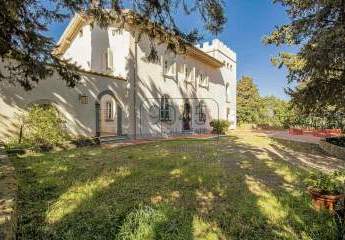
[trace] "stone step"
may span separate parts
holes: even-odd
[[[128,137],[126,136],[112,136],[108,135],[110,136],[103,136],[99,137],[100,142],[101,144],[104,143],[113,143],[120,142],[128,140]]]

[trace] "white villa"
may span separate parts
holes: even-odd
[[[18,134],[20,122],[19,117],[23,111],[33,104],[53,104],[66,119],[66,127],[71,134],[78,136],[123,136],[136,137],[159,136],[163,134],[188,133],[203,133],[211,130],[210,121],[217,119],[229,120],[232,129],[236,127],[236,54],[218,39],[200,46],[188,46],[185,54],[177,55],[167,51],[164,43],[156,46],[160,61],[154,63],[147,61],[150,41],[144,34],[137,42],[136,26],[127,25],[120,31],[115,24],[103,30],[95,24],[91,24],[87,18],[77,14],[71,21],[61,37],[58,44],[57,52],[62,58],[70,59],[83,69],[81,82],[74,88],[68,88],[64,81],[60,80],[58,73],[48,79],[40,81],[33,90],[26,92],[19,86],[10,86],[7,82],[0,83],[0,139],[2,140]]]

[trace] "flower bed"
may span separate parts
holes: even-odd
[[[345,137],[344,137],[336,138],[327,138],[323,140],[320,141],[320,146],[323,150],[331,155],[345,160]]]
[[[342,132],[342,130],[340,129],[325,129],[321,130],[317,130],[313,131],[313,136],[320,137],[334,137],[341,136]]]
[[[290,128],[289,130],[289,134],[292,135],[303,135],[303,129],[295,128]]]

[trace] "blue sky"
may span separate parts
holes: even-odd
[[[237,79],[244,75],[252,76],[257,84],[262,95],[272,95],[283,98],[288,98],[283,90],[287,85],[286,77],[287,73],[285,69],[278,69],[272,65],[270,59],[281,51],[296,51],[296,48],[268,46],[261,43],[264,35],[269,34],[276,25],[289,22],[284,8],[277,4],[273,4],[271,0],[226,0],[226,14],[228,17],[228,21],[224,31],[219,37],[222,40],[238,53],[238,70]]]
[[[238,58],[238,66],[237,79],[244,75],[253,77],[256,84],[257,84],[262,95],[272,95],[283,98],[288,98],[283,89],[287,86],[286,73],[286,69],[278,69],[272,65],[270,61],[271,57],[276,55],[281,51],[296,51],[296,48],[268,46],[265,46],[262,42],[263,37],[274,29],[274,26],[288,22],[284,8],[277,4],[273,4],[271,0],[225,0],[226,4],[226,14],[228,21],[223,32],[218,36],[211,36],[205,32],[205,41],[211,40],[216,37],[220,39],[237,52]],[[49,35],[56,40],[60,37],[64,29],[68,25],[68,20],[63,23],[51,25],[49,29]],[[200,20],[195,17],[184,18],[180,17],[178,23],[183,29],[188,29],[196,26],[200,26]]]

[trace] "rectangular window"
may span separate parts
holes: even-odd
[[[89,102],[89,97],[86,95],[79,95],[79,98],[80,104],[88,104]]]
[[[175,60],[166,58],[164,58],[163,61],[163,72],[164,76],[172,77],[176,77],[176,64]]]
[[[230,100],[230,86],[228,82],[226,85],[225,93],[226,91],[226,102],[228,102],[229,104]]]
[[[105,120],[108,121],[112,121],[114,118],[113,107],[113,103],[109,101],[107,102],[106,103],[105,116]]]
[[[201,123],[205,123],[206,121],[206,107],[204,103],[205,102],[200,102],[197,107],[196,112],[198,116],[198,122]]]
[[[207,88],[209,87],[209,78],[206,74],[202,73],[200,73],[199,76],[198,81],[199,79],[199,86]]]
[[[105,61],[106,65],[105,63],[106,66],[105,67],[106,71],[113,71],[113,53],[111,49],[109,48],[107,48],[107,50],[105,54]]]
[[[196,74],[195,72],[195,68],[187,66],[186,65],[185,72],[185,81],[188,82],[193,82],[195,79]]]
[[[190,81],[191,75],[192,70],[191,69],[190,67],[186,66],[185,69],[185,81]]]

